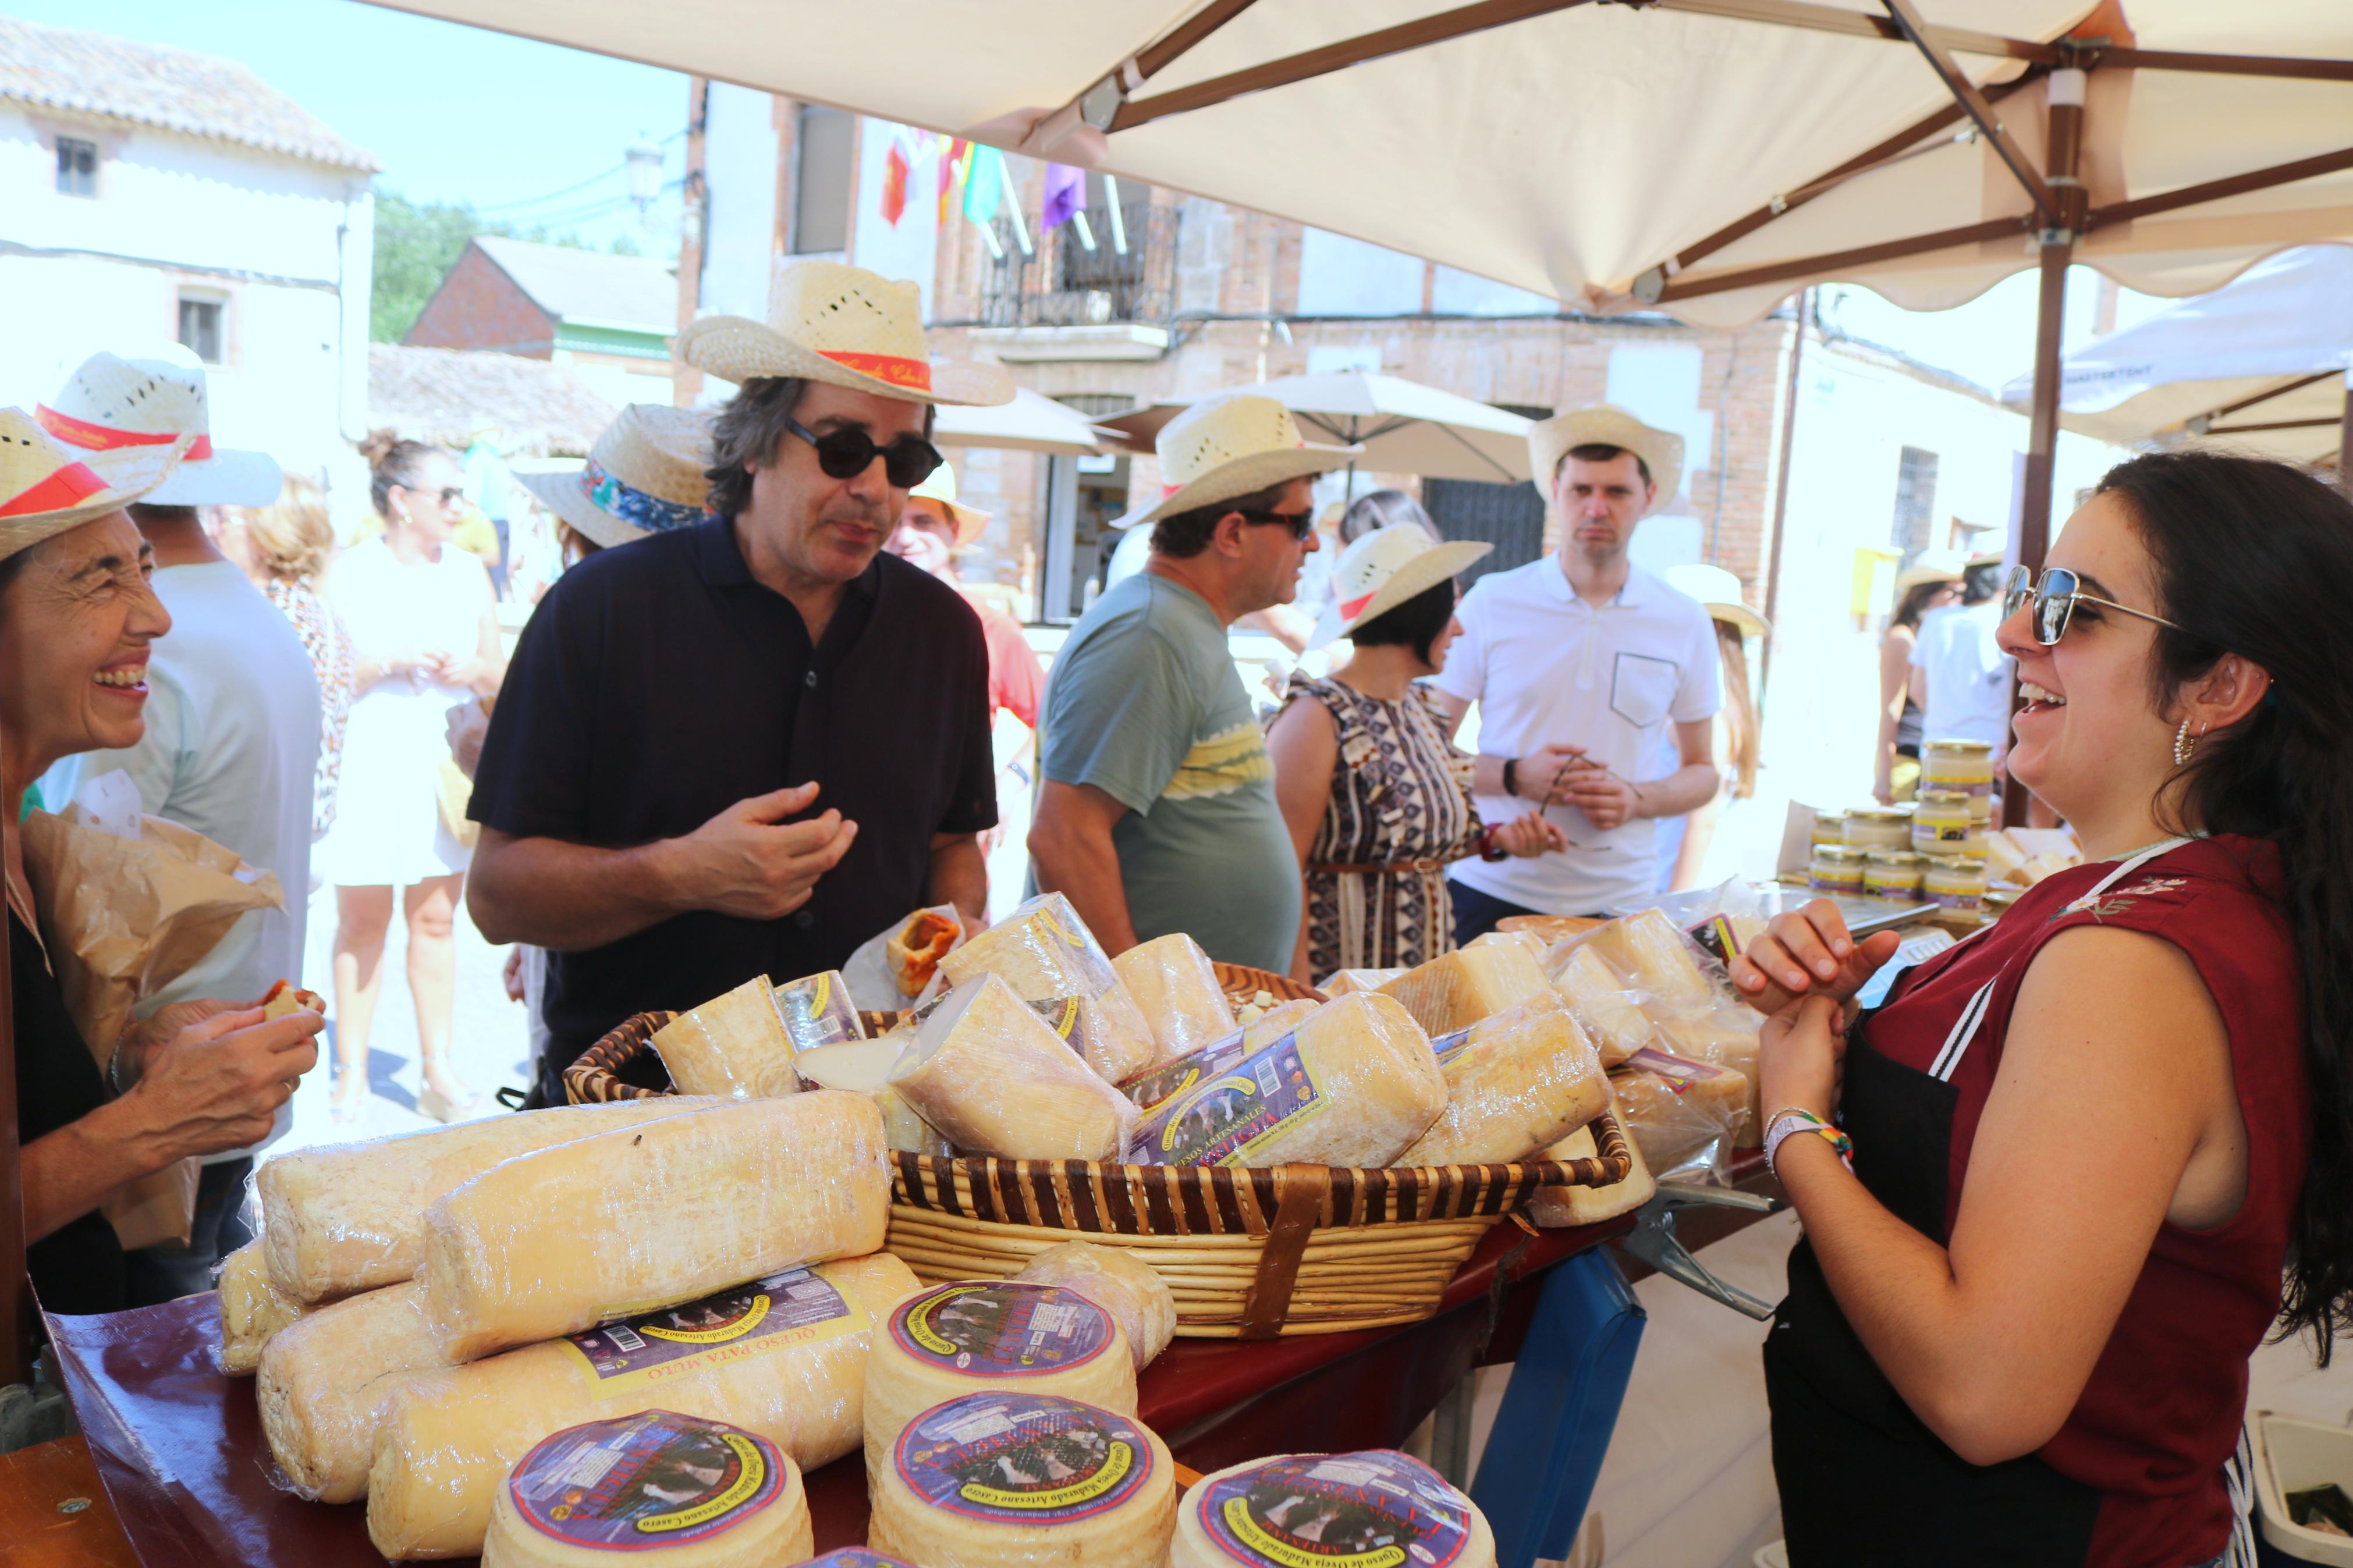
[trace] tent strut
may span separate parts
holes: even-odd
[[[1923,55],[1948,90],[1990,142],[2010,171],[2032,201],[2046,226],[2059,226],[2062,222],[2058,201],[2052,189],[1998,118],[1988,101],[1953,59],[1947,48],[1931,36],[1912,0],[1881,0],[1890,17]]]
[[[1906,37],[1890,18],[1788,0],[1617,0],[1623,4],[1792,27],[1902,42]],[[1948,26],[1928,26],[1926,34],[1945,49],[2037,62],[2048,66],[2062,58],[2061,47]]]

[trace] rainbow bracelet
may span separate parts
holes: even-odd
[[[1764,1142],[1764,1148],[1768,1166],[1778,1177],[1775,1157],[1780,1144],[1790,1136],[1809,1133],[1820,1135],[1829,1142],[1849,1172],[1852,1171],[1852,1141],[1844,1132],[1809,1110],[1795,1107],[1788,1107],[1776,1112],[1769,1121]]]

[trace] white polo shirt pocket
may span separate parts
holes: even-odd
[[[1640,730],[1648,730],[1666,721],[1681,682],[1681,665],[1672,659],[1620,651],[1615,655],[1610,706],[1612,710]]]

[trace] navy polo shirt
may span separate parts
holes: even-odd
[[[886,552],[849,585],[820,642],[812,647],[800,612],[750,574],[729,521],[716,521],[597,552],[564,574],[532,615],[504,680],[480,763],[469,816],[503,833],[618,849],[688,834],[735,803],[805,781],[822,785],[809,816],[833,806],[860,825],[854,844],[798,911],[766,922],[702,911],[680,915],[604,948],[549,954],[543,1006],[552,1047],[539,1072],[543,1093],[560,1090],[560,1070],[610,1029],[639,1011],[693,1007],[761,973],[781,982],[840,966],[858,946],[926,901],[932,836],[979,832],[997,823],[985,637],[976,616],[955,589]]]

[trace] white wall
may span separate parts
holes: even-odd
[[[713,80],[709,87],[704,151],[708,211],[708,241],[702,252],[702,314],[730,314],[765,321],[776,249],[778,138],[774,121],[774,99],[767,93]]]
[[[1420,258],[1309,226],[1303,233],[1300,268],[1298,313],[1303,316],[1408,316],[1421,313],[1424,263]]]

